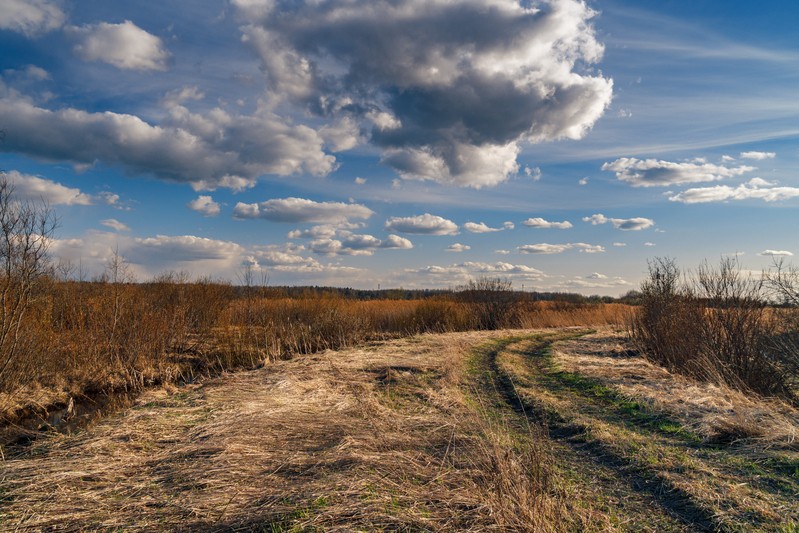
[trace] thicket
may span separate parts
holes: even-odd
[[[744,273],[736,259],[724,258],[714,267],[705,262],[693,273],[683,275],[673,258],[657,258],[649,262],[649,271],[638,296],[640,305],[633,314],[629,324],[630,334],[645,356],[668,369],[702,380],[724,385],[766,396],[775,396],[795,402],[799,372],[799,318],[796,305],[799,301],[799,272],[781,263],[775,263],[774,268],[760,276]]]

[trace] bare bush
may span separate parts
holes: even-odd
[[[506,279],[485,277],[481,277],[470,281],[457,289],[457,294],[460,301],[466,302],[475,314],[476,329],[492,330],[506,327],[514,309],[514,305],[517,300],[517,296],[512,290],[512,282]]]
[[[774,315],[766,304],[762,280],[743,274],[738,261],[730,258],[722,259],[717,268],[702,263],[693,279],[683,279],[674,259],[657,258],[649,263],[649,274],[641,287],[641,306],[630,322],[630,335],[646,356],[664,367],[699,379],[765,395],[794,399],[789,383],[791,376],[777,363],[772,349],[775,326]]]

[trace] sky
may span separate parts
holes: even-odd
[[[656,0],[204,0],[200,1],[0,0],[0,167],[20,199],[47,202],[61,221],[50,247],[54,260],[69,261],[87,278],[101,274],[115,252],[126,261],[131,276],[143,281],[170,270],[238,282],[247,268],[270,285],[328,285],[359,288],[451,288],[482,276],[509,278],[516,289],[618,295],[638,287],[652,257],[672,257],[686,270],[734,254],[745,270],[759,271],[799,253],[799,98],[799,42],[794,38],[799,3],[782,1]]]

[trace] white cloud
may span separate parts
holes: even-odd
[[[462,186],[477,187],[495,185],[518,173],[519,143],[582,138],[604,112],[612,97],[612,81],[583,66],[599,62],[604,51],[589,21],[596,13],[580,0],[560,0],[529,7],[512,0],[452,2],[448,0],[353,0],[345,3],[308,1],[283,3],[237,0],[233,2],[242,22],[243,40],[258,54],[269,82],[269,99],[278,102],[288,102],[334,122],[346,116],[360,122],[369,140],[383,150],[383,161],[397,170],[403,178],[429,180]]]
[[[413,244],[409,239],[405,238],[392,234],[390,234],[380,245],[381,248],[388,249],[413,249]]]
[[[620,242],[616,242],[612,243],[612,246],[617,247],[626,247],[627,245],[626,243]]]
[[[542,176],[542,170],[538,167],[525,167],[524,171],[526,175],[534,181],[539,181]]]
[[[456,235],[458,232],[458,226],[453,222],[444,218],[427,213],[422,215],[410,217],[392,217],[387,220],[385,224],[386,230],[395,231],[402,233],[436,235]]]
[[[138,238],[133,239],[134,245],[124,253],[127,260],[133,263],[139,263],[149,265],[163,261],[190,262],[209,260],[218,260],[235,261],[238,255],[244,251],[243,247],[233,242],[216,240],[189,235],[175,236],[158,235],[154,237]]]
[[[722,185],[700,188],[692,188],[668,197],[672,201],[689,204],[700,203],[719,202],[731,200],[759,199],[767,202],[771,202],[784,200],[799,196],[799,188],[793,187],[779,187],[759,178],[754,178],[747,183],[734,187]]]
[[[515,160],[520,150],[516,144],[475,146],[467,143],[450,142],[439,148],[426,147],[418,148],[391,148],[385,150],[381,161],[391,166],[406,180],[430,180],[452,185],[473,187],[478,189],[487,186],[495,186],[518,172],[519,167]]]
[[[604,279],[608,279],[608,276],[605,275],[600,273],[595,272],[585,277],[587,278],[586,279],[600,280]]]
[[[100,221],[101,224],[114,230],[120,232],[125,232],[130,231],[130,227],[123,223],[117,220],[112,218],[113,219],[107,219]]]
[[[535,218],[529,218],[521,223],[524,225],[532,228],[553,229],[568,229],[574,226],[568,221],[555,222],[549,221],[539,217]]]
[[[0,29],[22,33],[30,37],[41,33],[59,28],[65,23],[66,16],[62,9],[60,1],[46,0],[0,0]]]
[[[593,225],[601,225],[609,222],[617,229],[625,231],[637,231],[649,228],[654,226],[655,222],[651,219],[640,217],[636,217],[627,219],[615,218],[609,218],[601,214],[595,214],[591,216],[582,218],[584,222],[589,222]]]
[[[546,277],[542,271],[526,265],[520,265],[503,262],[490,263],[480,262],[465,262],[443,266],[432,265],[417,269],[408,269],[404,271],[408,274],[434,278],[438,284],[453,284],[461,283],[480,276],[497,276],[521,282],[541,280]]]
[[[207,195],[201,195],[187,204],[190,209],[198,212],[207,217],[214,217],[220,214],[221,209],[220,204],[214,201],[212,197]]]
[[[744,159],[757,160],[761,160],[772,159],[776,157],[776,153],[774,152],[748,151],[740,153],[740,157]]]
[[[790,257],[794,255],[792,252],[783,250],[773,250],[767,249],[757,254],[760,256],[779,256]]]
[[[601,253],[605,252],[605,248],[600,245],[594,245],[583,243],[570,243],[558,244],[541,243],[537,244],[531,244],[519,246],[518,249],[520,253],[531,254],[559,254],[569,250],[575,249],[583,253]]]
[[[290,197],[282,199],[274,199],[259,203],[249,204],[238,202],[234,209],[234,217],[241,219],[259,218],[277,222],[294,222],[337,223],[344,222],[351,218],[366,219],[372,216],[374,212],[365,206],[358,204],[350,204],[339,202],[318,202],[306,199]]]
[[[43,201],[51,205],[90,205],[94,202],[92,197],[76,188],[71,188],[50,180],[31,175],[23,174],[17,171],[10,171],[4,174],[14,189],[14,193],[17,198],[36,202]]]
[[[84,61],[99,61],[107,63],[121,69],[142,70],[166,70],[170,59],[170,55],[159,38],[138,27],[128,20],[119,24],[102,23],[77,27],[68,27],[68,34],[78,42],[73,49]]]
[[[472,233],[485,233],[502,231],[505,229],[513,229],[505,225],[501,228],[493,228],[482,222],[478,223],[468,222],[463,225],[464,229]]]
[[[507,255],[511,254],[511,252],[510,250],[498,249],[500,250],[496,250],[493,252],[499,255]]]
[[[578,184],[582,186],[584,186],[588,184],[589,183],[589,179],[588,177],[584,177],[579,180],[578,179]]]
[[[462,252],[470,250],[471,248],[470,246],[459,243],[454,243],[446,248],[447,253],[448,252]]]
[[[367,179],[361,177],[357,177],[354,179],[354,183],[358,185],[362,185],[366,183]]]
[[[311,241],[309,246],[312,252],[324,255],[332,255],[371,256],[379,249],[409,249],[413,248],[411,241],[393,234],[383,241],[371,235],[363,234],[349,234],[341,240],[330,238],[322,238]]]
[[[652,247],[656,246],[656,244],[651,242],[646,242],[645,241],[644,246],[648,247]]]
[[[150,174],[167,181],[189,183],[197,190],[210,190],[220,187],[241,190],[254,185],[257,177],[265,174],[288,175],[299,173],[324,175],[336,168],[335,158],[322,150],[324,142],[313,128],[292,123],[266,109],[259,109],[252,115],[231,115],[220,109],[214,109],[203,115],[194,114],[178,104],[171,108],[167,120],[160,125],[152,125],[133,115],[110,112],[94,113],[72,108],[63,108],[53,111],[40,107],[14,93],[0,94],[0,123],[5,131],[14,131],[0,145],[0,150],[49,160],[66,161],[76,165],[91,165],[97,162],[121,166],[131,174]]]
[[[652,159],[641,160],[634,158],[620,158],[615,161],[602,164],[602,170],[615,172],[617,179],[636,187],[666,186],[701,182],[716,181],[750,172],[756,168],[743,165],[735,167],[731,167],[704,162],[704,160],[697,160],[685,162],[674,162]]]

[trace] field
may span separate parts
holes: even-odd
[[[799,413],[784,401],[755,399],[750,395],[672,374],[644,360],[616,329],[556,328],[419,334],[308,354],[187,384],[148,388],[127,407],[71,435],[54,433],[6,450],[3,464],[0,521],[9,530],[74,529],[324,531],[330,530],[731,531],[793,531],[799,524]]]

